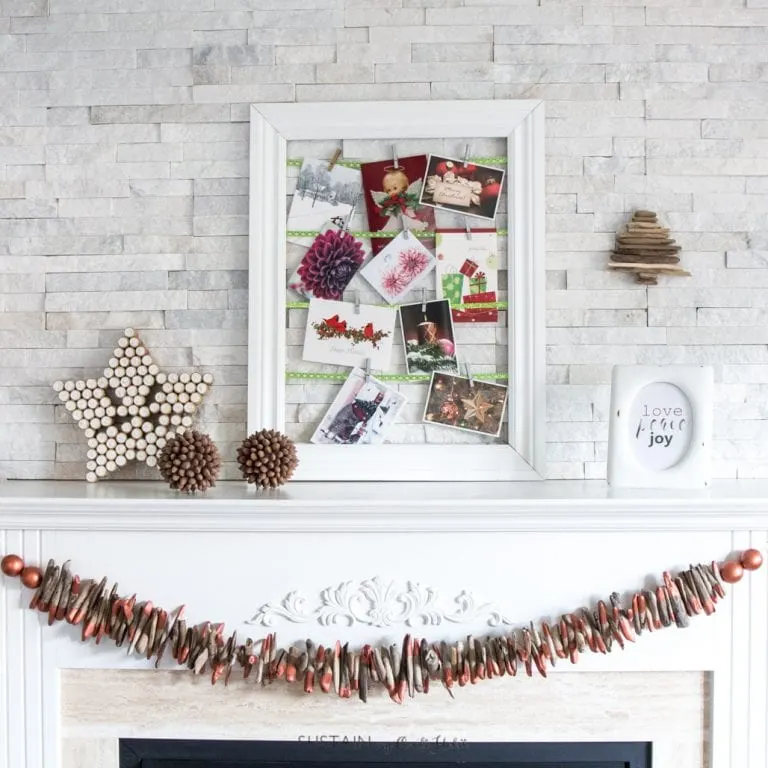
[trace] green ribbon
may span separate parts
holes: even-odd
[[[360,238],[392,239],[398,236],[401,232],[393,232],[349,231],[353,237]],[[321,231],[313,230],[286,230],[286,237],[315,237],[319,235]],[[436,233],[432,232],[428,233],[419,233],[409,230],[409,234],[424,240],[434,239]],[[495,232],[500,236],[507,236],[509,230],[505,229],[499,229]]]
[[[495,156],[483,157],[476,157],[468,158],[468,161],[476,164],[507,164],[507,158],[502,156],[494,157]],[[342,160],[336,160],[336,165],[352,168],[360,168],[362,164],[360,161]],[[290,167],[300,167],[303,163],[303,158],[288,158],[285,164]]]
[[[311,380],[344,381],[349,377],[349,373],[318,373],[308,372],[286,371],[286,378]],[[431,374],[379,374],[373,373],[374,378],[384,381],[411,382],[425,382],[431,380]],[[472,379],[492,381],[508,379],[508,374],[504,373],[490,373],[488,374],[473,374]]]
[[[482,303],[454,303],[450,305],[454,309],[508,309],[508,302],[484,302]],[[307,309],[311,306],[309,302],[295,301],[297,302],[285,302],[285,309]],[[399,308],[400,305],[378,304],[376,306]],[[419,303],[418,301],[413,301],[414,304]]]

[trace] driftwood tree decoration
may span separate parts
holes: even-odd
[[[129,598],[119,596],[116,585],[109,587],[107,579],[82,579],[71,571],[69,561],[60,566],[50,559],[44,572],[35,567],[26,567],[21,557],[10,554],[1,560],[2,573],[11,578],[21,577],[23,584],[35,590],[29,608],[47,614],[48,625],[61,621],[80,627],[82,641],[110,638],[118,648],[125,645],[129,654],[139,654],[159,665],[165,654],[197,675],[209,674],[213,685],[222,678],[226,686],[236,665],[240,667],[244,678],[262,686],[277,680],[302,685],[306,694],[314,692],[316,684],[323,693],[335,692],[341,699],[356,696],[366,702],[372,684],[379,683],[396,703],[441,684],[453,697],[453,689],[495,677],[539,674],[544,678],[560,659],[575,664],[585,652],[606,654],[635,642],[644,632],[653,632],[672,626],[685,629],[694,615],[715,613],[715,605],[726,596],[724,583],[734,583],[763,565],[760,551],[751,548],[729,562],[693,565],[673,576],[666,571],[656,585],[623,596],[615,591],[589,608],[578,608],[561,616],[482,638],[470,636],[455,642],[432,642],[406,634],[401,643],[355,648],[339,640],[325,647],[310,640],[280,649],[274,632],[256,641],[249,638],[242,644],[234,632],[226,638],[223,623],[186,624],[183,606],[169,612],[149,601],[137,602],[135,594]],[[39,577],[28,583],[23,573],[33,570]]]
[[[617,235],[615,247],[608,268],[634,272],[638,283],[656,286],[658,275],[690,276],[690,273],[679,266],[681,248],[670,236],[670,229],[658,225],[656,212],[640,210],[634,213],[624,232]]]

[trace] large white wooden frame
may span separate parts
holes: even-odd
[[[544,108],[540,100],[487,101],[374,102],[258,104],[251,107],[250,162],[248,431],[265,428],[284,429],[285,398],[286,148],[288,140],[312,140],[507,137],[508,151],[507,197],[509,218],[508,280],[509,302],[509,442],[505,445],[435,445],[325,446],[298,444],[300,462],[295,480],[484,480],[539,480],[543,465],[545,408],[544,373]]]

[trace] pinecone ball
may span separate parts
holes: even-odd
[[[263,488],[275,488],[285,483],[291,478],[298,463],[296,447],[292,441],[280,432],[273,430],[262,430],[252,434],[243,441],[237,453],[238,462],[244,478],[248,483],[253,483]]]
[[[192,493],[199,491],[203,492],[214,486],[221,467],[221,458],[218,449],[213,441],[208,435],[189,429],[184,434],[172,436],[167,442],[158,458],[158,468],[163,478],[172,489]]]

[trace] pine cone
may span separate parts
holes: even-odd
[[[200,491],[204,492],[214,485],[221,469],[221,457],[215,444],[209,436],[193,430],[188,430],[183,434],[170,437],[158,458],[158,469],[171,488],[189,493]]]
[[[290,479],[298,463],[296,447],[291,440],[279,432],[272,430],[263,430],[254,433],[245,439],[238,450],[237,456],[239,465],[244,478],[249,483],[253,483],[263,488],[280,486]]]

